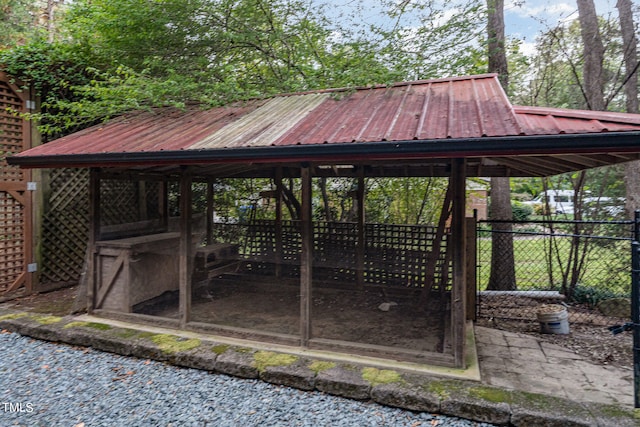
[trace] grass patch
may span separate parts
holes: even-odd
[[[336,367],[336,363],[332,362],[324,361],[314,361],[309,365],[309,369],[311,369],[316,375],[320,372]]]
[[[159,349],[166,353],[171,354],[179,352],[191,350],[200,346],[202,341],[198,339],[187,339],[168,334],[155,334],[149,339],[158,345]]]
[[[103,323],[93,322],[73,321],[64,326],[64,329],[72,328],[77,327],[85,327],[100,330],[109,330],[113,328],[109,325]]]
[[[27,314],[25,313],[14,313],[12,314],[8,314],[1,316],[0,317],[0,321],[5,320],[12,320],[22,318],[27,316]]]
[[[382,370],[375,368],[370,367],[362,368],[362,378],[367,381],[373,386],[383,384],[397,383],[402,381],[402,378],[398,372],[391,370]]]
[[[298,357],[288,354],[271,352],[269,351],[259,351],[254,354],[254,365],[258,370],[259,372],[263,372],[267,367],[272,366],[288,366],[294,363],[298,360]]]

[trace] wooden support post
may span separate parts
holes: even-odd
[[[161,221],[161,225],[164,230],[168,230],[169,226],[169,214],[168,191],[168,185],[167,181],[160,181],[159,195],[158,193],[159,201],[158,211]]]
[[[179,266],[179,315],[181,327],[184,328],[189,321],[191,309],[191,264],[192,250],[191,210],[192,198],[192,177],[188,169],[184,169],[181,177],[180,186],[180,243]]]
[[[364,206],[365,198],[365,189],[364,168],[362,165],[358,170],[358,177],[356,197],[357,209],[357,230],[356,261],[357,265],[356,270],[357,285],[360,290],[364,290],[365,248],[365,210]]]
[[[95,301],[97,278],[96,276],[97,272],[96,266],[97,260],[96,242],[100,240],[100,170],[95,168],[90,169],[89,190],[89,229],[90,227],[87,253],[89,257],[89,262],[87,274],[88,278],[87,283],[87,310],[90,315],[95,307],[96,301]]]
[[[453,352],[455,367],[464,367],[465,361],[466,319],[466,309],[465,305],[466,299],[466,252],[465,243],[466,228],[465,217],[466,211],[465,207],[466,199],[466,164],[465,159],[456,158],[452,160],[451,180],[453,181],[453,199],[451,233],[453,249],[453,278],[451,300],[451,319]]]
[[[466,287],[467,291],[466,300],[466,304],[467,320],[476,320],[476,315],[477,309],[476,305],[477,299],[476,274],[477,256],[477,219],[475,216],[466,218],[466,249],[465,251],[467,259],[466,268]]]
[[[312,217],[312,183],[310,167],[306,165],[301,168],[302,194],[301,237],[300,294],[300,316],[301,344],[304,348],[308,346],[308,342],[311,337],[311,303],[312,281],[312,260],[313,240]]]
[[[283,171],[282,167],[277,167],[275,175],[275,185],[276,189],[275,202],[275,240],[275,255],[276,259],[275,272],[276,277],[282,277],[283,246],[283,237],[282,216],[283,194],[283,185],[282,181],[283,175]]]
[[[210,178],[207,182],[207,197],[206,220],[206,244],[209,245],[213,244],[213,233],[214,200],[214,180]]]

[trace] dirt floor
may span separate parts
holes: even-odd
[[[491,327],[532,335],[542,340],[556,344],[572,350],[598,364],[632,367],[632,334],[628,331],[614,336],[606,327],[623,322],[625,319],[613,318],[600,319],[599,324],[570,323],[570,334],[566,335],[540,334],[539,329],[539,323],[531,319],[514,319],[496,315],[478,318],[477,325]],[[17,297],[11,300],[0,303],[1,307],[52,314],[61,316],[69,314],[77,291],[77,287],[70,287],[64,289],[36,295]],[[387,313],[381,312],[379,316],[383,319]],[[340,309],[336,308],[333,314],[339,313]]]
[[[435,301],[428,305],[428,310],[418,310],[415,306],[415,296],[389,296],[378,290],[361,291],[330,288],[314,288],[311,307],[312,337],[392,347],[421,351],[437,352],[450,351],[449,341],[446,337],[442,311],[446,304]],[[229,280],[215,280],[209,285],[193,292],[191,317],[193,321],[289,335],[298,335],[300,328],[300,299],[298,286],[242,281],[237,278]],[[146,314],[175,318],[177,314],[177,302],[155,310],[147,310]],[[380,308],[383,303],[390,303],[386,312]]]

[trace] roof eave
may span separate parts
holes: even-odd
[[[408,160],[420,158],[442,158],[541,155],[618,152],[640,152],[640,131],[603,133],[492,137],[454,139],[387,141],[256,147],[225,148],[217,149],[135,152],[119,152],[83,154],[28,156],[12,156],[6,158],[9,164],[27,168],[83,167],[112,167],[236,163],[344,162],[375,160]]]

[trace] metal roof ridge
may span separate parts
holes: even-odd
[[[334,93],[356,91],[362,91],[376,89],[385,89],[397,87],[421,85],[435,83],[442,83],[469,80],[475,80],[491,78],[497,78],[498,74],[494,73],[486,73],[477,75],[457,76],[429,79],[421,79],[409,81],[403,81],[384,84],[379,84],[363,85],[351,87],[331,88],[304,91],[300,92],[288,92],[279,94],[267,95],[263,97],[252,98],[245,100],[248,102],[254,100],[275,98],[276,97],[288,97],[321,93]]]

